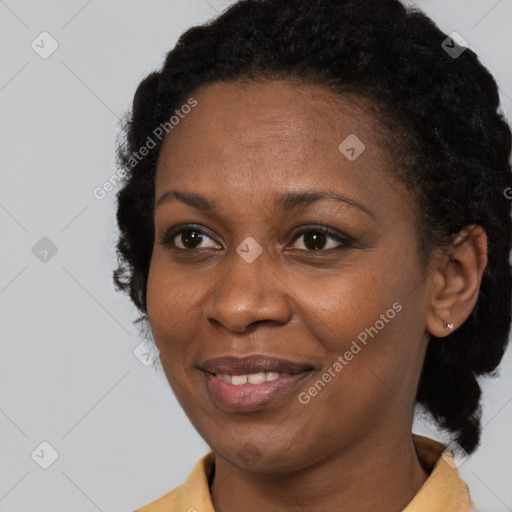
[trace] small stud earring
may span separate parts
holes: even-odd
[[[452,323],[444,322],[443,325],[444,329],[448,330],[452,330],[454,328],[454,324]]]

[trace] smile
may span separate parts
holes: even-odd
[[[306,378],[310,375],[311,371],[303,371],[298,373],[291,374],[274,372],[260,372],[253,374],[236,375],[224,374],[212,374],[208,372],[203,372],[206,378],[206,386],[208,394],[215,405],[228,412],[254,411],[269,406],[293,391]]]
[[[255,373],[242,375],[216,374],[216,377],[228,383],[235,385],[243,385],[247,384],[258,385],[264,382],[268,381],[272,381],[278,379],[280,375],[279,372],[271,372],[273,371],[266,372],[262,371],[262,372]]]

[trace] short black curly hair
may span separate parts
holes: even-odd
[[[199,88],[213,82],[283,78],[308,84],[322,85],[341,95],[349,93],[376,106],[384,120],[389,140],[399,145],[395,172],[415,195],[420,209],[418,224],[421,254],[427,257],[431,249],[447,243],[461,228],[474,224],[484,227],[488,240],[488,260],[476,306],[467,321],[445,339],[431,336],[415,401],[432,414],[440,426],[453,432],[455,440],[469,453],[475,449],[480,439],[480,387],[476,377],[496,370],[508,342],[511,314],[512,275],[509,260],[511,241],[510,202],[503,192],[512,186],[510,163],[511,131],[500,110],[497,84],[472,50],[467,48],[460,56],[450,55],[442,45],[447,37],[425,14],[415,8],[408,8],[396,0],[240,0],[212,21],[189,29],[181,37],[159,71],[151,73],[139,84],[118,145],[118,165],[126,177],[117,196],[117,219],[120,233],[117,245],[118,267],[114,272],[115,286],[129,295],[141,314],[137,322],[147,320],[146,288],[154,238],[154,210],[156,165],[163,138],[154,138],[154,129],[167,123],[171,115]],[[147,144],[150,136],[156,145],[144,158],[133,158]]]

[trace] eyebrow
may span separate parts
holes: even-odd
[[[288,211],[299,208],[303,208],[318,201],[327,199],[339,201],[348,204],[361,210],[370,216],[375,218],[375,214],[370,210],[355,200],[346,197],[336,192],[328,190],[322,190],[311,192],[287,192],[277,197],[274,201],[274,205],[277,210]],[[217,205],[215,201],[210,200],[199,194],[190,192],[186,192],[172,189],[163,194],[158,200],[155,205],[155,210],[165,203],[175,200],[178,200],[187,205],[205,212],[211,212],[215,210]]]

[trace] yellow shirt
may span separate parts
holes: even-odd
[[[445,447],[439,443],[423,436],[413,435],[413,439],[420,462],[430,475],[415,497],[402,512],[469,512],[473,510],[467,485],[460,479],[452,457],[448,452],[441,458]],[[185,483],[166,494],[150,504],[139,509],[134,512],[215,512],[211,500],[209,488],[209,477],[214,464],[214,452],[210,452],[197,462]]]

